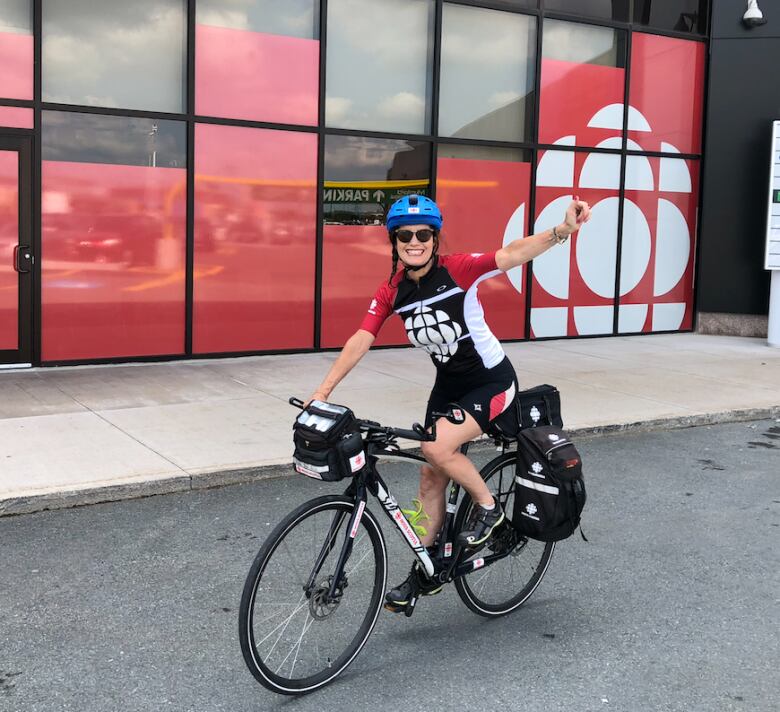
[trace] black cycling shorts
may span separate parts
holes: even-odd
[[[451,380],[441,377],[437,378],[429,398],[425,419],[425,426],[429,427],[433,422],[432,412],[446,412],[452,404],[456,404],[471,415],[480,426],[483,432],[487,431],[489,423],[494,420],[512,405],[516,397],[518,387],[516,375],[509,359],[505,358],[501,363],[491,369],[485,369],[471,377],[461,376]]]

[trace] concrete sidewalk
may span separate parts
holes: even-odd
[[[322,380],[336,353],[320,353],[164,363],[41,369],[0,373],[0,515],[210,486],[288,472],[291,455],[291,424],[296,412],[286,402],[290,395],[306,398]],[[673,427],[780,415],[780,349],[769,348],[762,339],[675,334],[505,344],[505,348],[518,373],[521,388],[549,382],[560,388],[566,429],[595,431],[631,427]],[[372,351],[333,394],[333,401],[351,406],[359,417],[373,419],[403,428],[422,418],[435,371],[427,356],[418,350],[408,348]]]

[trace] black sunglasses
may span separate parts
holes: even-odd
[[[433,237],[436,235],[436,231],[429,228],[414,231],[407,229],[399,229],[395,231],[394,236],[396,239],[403,243],[409,243],[415,235],[420,243],[426,243]]]

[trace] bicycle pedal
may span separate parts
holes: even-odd
[[[406,617],[411,617],[414,612],[415,607],[418,599],[417,596],[413,596],[405,608],[404,613]]]

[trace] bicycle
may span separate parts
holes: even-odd
[[[307,501],[291,512],[274,528],[254,559],[243,590],[239,614],[239,636],[244,659],[253,676],[270,691],[291,695],[309,693],[331,682],[350,665],[363,648],[375,626],[382,607],[387,581],[387,553],[383,533],[373,513],[366,506],[368,493],[375,496],[429,576],[443,583],[453,582],[462,601],[475,613],[489,618],[503,616],[517,609],[534,593],[549,565],[556,543],[531,540],[519,535],[510,523],[517,451],[508,451],[514,439],[497,432],[489,433],[503,452],[484,466],[480,473],[506,512],[506,519],[479,551],[459,547],[456,540],[473,503],[466,491],[458,504],[461,487],[453,482],[449,489],[445,517],[432,559],[377,470],[378,459],[394,459],[419,464],[426,463],[421,456],[399,449],[398,437],[420,442],[436,439],[435,422],[429,434],[418,422],[410,430],[383,426],[371,420],[358,420],[367,456],[367,466],[352,479],[342,495],[325,495]],[[403,613],[412,616],[419,596],[414,595]],[[303,401],[290,397],[289,403],[303,409]]]

